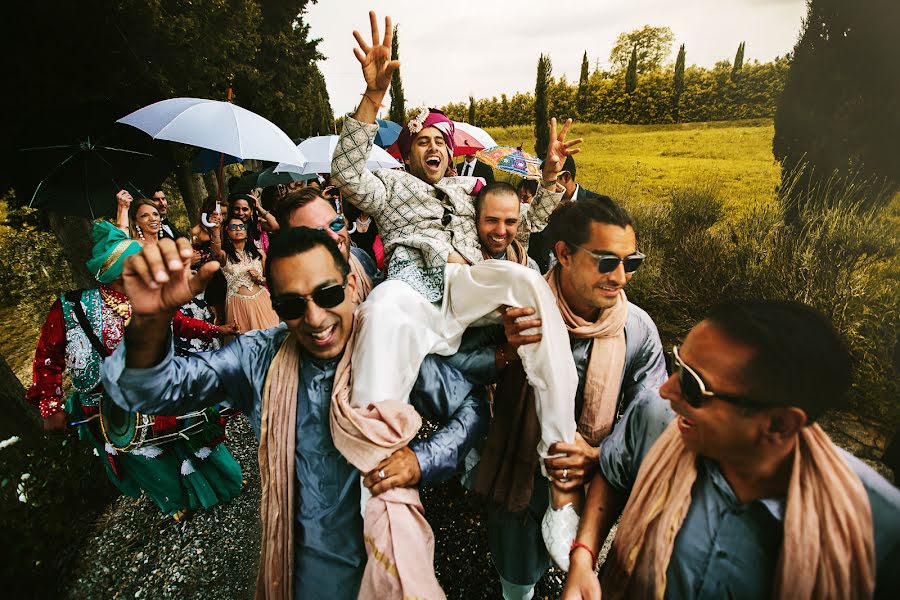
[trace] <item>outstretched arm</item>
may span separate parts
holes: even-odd
[[[374,11],[369,11],[372,45],[368,45],[358,31],[352,32],[359,46],[354,49],[354,53],[361,66],[366,85],[365,91],[355,114],[353,118],[364,123],[374,124],[379,110],[390,85],[392,73],[400,66],[399,60],[391,60],[392,28],[392,22],[390,17],[385,17],[385,32],[382,40],[380,34],[376,15]]]
[[[123,189],[116,194],[117,206],[117,216],[116,221],[117,227],[125,233],[129,235],[129,216],[128,211],[133,199],[129,192]]]

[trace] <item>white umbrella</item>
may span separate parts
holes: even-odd
[[[274,167],[274,172],[291,172],[300,174],[331,173],[331,161],[339,139],[337,135],[310,137],[296,147],[306,157],[305,161],[297,163],[293,161],[284,161]],[[384,168],[395,168],[403,165],[395,159],[385,150],[374,144],[367,160],[366,167],[371,171]]]
[[[498,145],[490,135],[484,130],[480,128],[464,122],[458,122],[454,121],[455,128],[470,135],[482,144],[484,148],[491,148]]]
[[[183,143],[220,152],[244,159],[254,159],[278,162],[284,161],[301,162],[306,160],[289,137],[273,123],[255,113],[227,102],[196,98],[175,98],[155,103],[138,110],[118,120],[118,122],[133,126],[147,133],[153,138]]]

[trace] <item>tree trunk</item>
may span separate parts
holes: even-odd
[[[176,180],[189,219],[192,225],[196,224],[201,206],[203,201],[207,195],[206,189],[201,178],[197,175],[193,174],[191,170],[191,165],[189,160],[184,160],[178,164],[176,171]]]
[[[26,390],[3,357],[0,355],[0,413],[4,414],[0,422],[0,440],[4,440],[14,435],[26,439],[40,436],[42,429],[42,421],[37,410],[25,401]]]
[[[97,283],[94,274],[90,273],[85,264],[91,257],[92,249],[92,221],[87,218],[60,214],[49,211],[48,216],[50,224],[57,237],[70,268],[73,281],[77,288],[89,288],[96,287]]]

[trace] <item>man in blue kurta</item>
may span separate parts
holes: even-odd
[[[546,231],[560,260],[546,276],[568,330],[571,350],[578,374],[574,416],[579,426],[575,444],[557,444],[551,449],[557,456],[545,462],[553,484],[570,490],[581,488],[598,466],[598,446],[630,403],[657,390],[666,378],[665,362],[656,326],[646,312],[626,299],[624,290],[644,257],[638,252],[633,220],[627,211],[604,196],[565,205],[555,212]],[[539,325],[528,308],[509,309],[503,321],[508,339],[498,352],[497,366],[503,367],[496,393],[491,427],[475,482],[475,490],[487,495],[497,504],[488,513],[488,532],[492,561],[500,577],[505,599],[525,600],[533,596],[534,586],[550,565],[551,556],[557,563],[566,564],[574,528],[567,539],[559,539],[555,549],[544,544],[555,537],[541,533],[541,519],[548,505],[548,489],[536,472],[536,465],[509,459],[534,441],[528,437],[527,417],[520,426],[512,425],[527,404],[527,383],[516,359],[515,345],[535,341],[533,336],[520,336],[522,329]]]
[[[205,284],[215,268],[204,267],[195,277],[174,266],[190,252],[190,245],[166,243],[144,251],[126,264],[125,283],[142,300],[135,304],[135,316],[120,350],[109,359],[103,377],[114,400],[130,410],[152,412],[177,406],[186,408],[217,391],[226,395],[250,417],[253,428],[259,436],[267,369],[286,336],[295,336],[301,348],[296,416],[294,461],[297,490],[293,591],[296,598],[355,598],[366,561],[360,512],[360,475],[334,447],[329,427],[329,408],[336,365],[344,351],[353,321],[355,279],[337,246],[324,232],[296,227],[272,237],[267,268],[273,292],[273,305],[285,321],[276,328],[248,333],[220,351],[183,358],[174,356],[165,332],[159,328],[160,316]],[[369,476],[375,494],[397,485],[416,485],[449,477],[482,429],[484,410],[470,383],[439,357],[425,360],[411,400],[423,417],[443,423],[442,428],[426,440],[412,442],[408,451],[415,456],[415,474],[394,473],[389,466]],[[260,579],[286,576],[282,573],[264,572],[261,565]]]
[[[762,598],[900,598],[900,492],[863,462],[835,446],[814,421],[827,409],[841,405],[850,383],[850,356],[829,322],[809,308],[795,302],[745,301],[720,304],[673,349],[673,373],[660,389],[660,396],[648,395],[630,405],[613,433],[601,445],[599,470],[592,481],[576,542],[572,546],[571,565],[563,599],[600,599],[610,598],[650,597],[675,599]],[[596,554],[624,506],[616,535],[599,580],[595,572]]]

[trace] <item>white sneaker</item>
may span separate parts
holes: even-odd
[[[569,568],[569,557],[571,545],[576,536],[580,519],[572,504],[569,503],[558,509],[554,509],[552,505],[548,507],[542,520],[542,536],[549,555],[559,568],[568,573]]]

